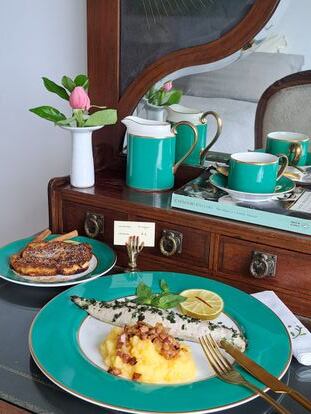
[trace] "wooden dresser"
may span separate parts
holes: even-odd
[[[144,249],[138,261],[140,269],[170,270],[196,274],[221,280],[249,292],[272,289],[299,315],[311,317],[311,237],[213,217],[170,208],[170,192],[158,193],[143,193],[126,188],[124,182],[124,157],[122,153],[125,129],[120,122],[113,126],[106,127],[93,134],[93,146],[96,171],[96,185],[89,189],[78,189],[70,187],[68,178],[51,179],[49,187],[50,225],[53,232],[64,232],[77,228],[80,233],[95,237],[113,245],[113,220],[133,220],[152,221],[156,223],[156,247]],[[177,46],[173,51],[161,50],[156,46],[157,57],[146,63],[143,58],[148,57],[144,48],[138,48],[134,40],[125,48],[124,41],[137,31],[126,32],[127,27],[126,2],[119,0],[87,0],[88,58],[88,69],[91,102],[117,108],[119,121],[134,111],[137,104],[151,86],[156,82],[174,71],[190,66],[211,63],[229,56],[238,51],[250,47],[253,39],[269,20],[278,5],[279,0],[250,0],[246,9],[238,11],[235,24],[227,26],[233,11],[224,14],[222,19],[223,29],[213,35],[206,44],[196,44],[195,40],[187,47]],[[176,182],[176,188],[200,174],[199,168],[189,172],[185,167],[181,167]],[[262,102],[256,122],[256,144],[259,148],[262,144],[260,129],[268,96]],[[129,57],[135,70],[140,68],[134,80],[129,80],[128,75],[132,72],[123,64]],[[125,249],[117,247],[118,265],[127,266]],[[149,32],[147,28],[139,34],[139,41],[145,37],[145,47],[149,46]],[[190,40],[193,32],[190,24],[183,38]],[[202,14],[202,19],[213,19],[212,7],[208,13]],[[176,13],[176,30],[181,27]],[[223,7],[229,7],[231,2],[222,1]],[[210,27],[204,23],[199,27]]]
[[[80,234],[86,234],[113,245],[113,228],[114,220],[150,221],[156,223],[156,246],[152,248],[145,248],[139,258],[138,265],[141,270],[167,270],[191,273],[214,278],[249,292],[268,290],[274,290],[287,305],[299,315],[311,317],[311,237],[263,227],[170,208],[170,192],[158,193],[144,193],[127,188],[119,171],[106,171],[98,174],[95,187],[82,190],[71,187],[67,178],[52,179],[49,185],[50,223],[53,232],[65,232],[77,228]],[[119,266],[127,267],[128,259],[124,247],[115,246]]]

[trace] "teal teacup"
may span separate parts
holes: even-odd
[[[266,153],[246,152],[232,154],[229,162],[228,179],[228,187],[233,190],[250,193],[274,193],[277,181],[282,177],[288,164],[288,160],[287,156],[282,154],[278,156]]]
[[[294,165],[303,166],[307,164],[308,150],[310,140],[308,136],[304,134],[291,132],[272,132],[267,135],[266,146],[266,152],[277,155],[278,154],[283,154],[287,155],[289,161],[289,165]]]
[[[198,133],[198,138],[197,143],[194,149],[190,154],[183,162],[183,164],[192,165],[201,165],[206,157],[208,151],[216,142],[222,130],[222,121],[219,115],[213,111],[204,112],[197,109],[186,107],[178,104],[174,104],[166,108],[167,114],[167,121],[173,124],[183,121],[191,122],[192,124],[196,126]],[[176,137],[176,145],[175,158],[176,160],[180,159],[183,154],[188,151],[192,144],[193,140],[191,132],[186,126],[182,125],[178,127]],[[211,116],[215,118],[217,125],[217,130],[214,136],[208,145],[206,144],[208,131],[207,117]]]

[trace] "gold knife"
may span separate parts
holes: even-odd
[[[282,382],[263,368],[240,351],[230,343],[225,340],[221,340],[220,345],[227,353],[233,357],[238,364],[260,381],[267,386],[273,391],[277,393],[286,393],[303,406],[307,409],[311,411],[311,401],[297,391],[291,388]]]

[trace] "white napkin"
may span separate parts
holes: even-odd
[[[267,306],[281,319],[288,331],[290,338],[291,338],[293,354],[300,364],[311,366],[311,334],[308,330],[277,296],[273,291],[263,291],[252,295]]]

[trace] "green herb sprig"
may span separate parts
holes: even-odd
[[[148,305],[162,309],[168,309],[176,307],[179,303],[183,302],[186,298],[180,295],[176,294],[170,292],[169,287],[166,281],[163,278],[160,282],[160,287],[162,292],[157,294],[152,292],[151,288],[144,283],[140,282],[137,287],[136,292],[137,298],[136,296],[135,302],[139,304],[143,304]]]

